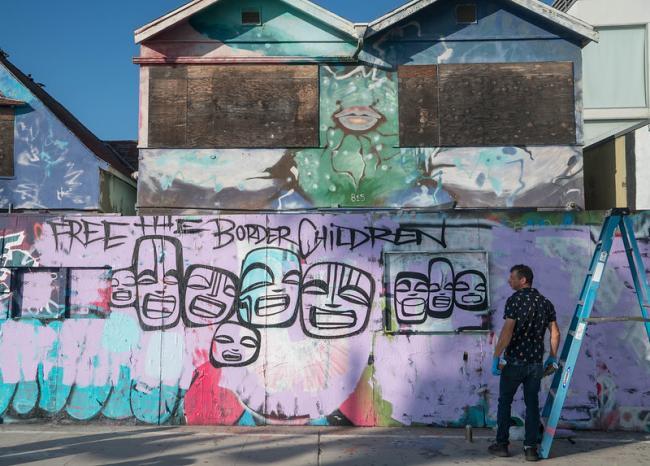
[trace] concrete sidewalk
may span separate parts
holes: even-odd
[[[494,434],[488,430],[474,430],[474,443],[465,442],[463,430],[421,428],[417,429],[303,428],[226,428],[110,426],[84,425],[23,424],[0,426],[0,465],[109,465],[176,466],[196,464],[212,464],[222,466],[239,466],[281,464],[285,466],[302,465],[330,465],[345,466],[486,464],[493,465],[513,465],[524,461],[521,443],[516,441],[511,449],[515,458],[503,459],[493,458],[485,451]],[[574,441],[560,440],[555,443],[553,458],[543,464],[581,466],[650,465],[650,435],[623,433],[600,433],[586,432],[578,434]]]

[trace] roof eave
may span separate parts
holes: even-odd
[[[199,12],[223,0],[194,0],[140,28],[135,31],[135,43],[139,44],[143,42]],[[358,37],[353,23],[307,0],[281,0],[311,16],[354,38]]]
[[[598,41],[599,36],[597,31],[589,24],[563,12],[545,4],[537,0],[507,0],[538,14],[550,21],[576,34],[589,41]],[[366,37],[370,37],[387,29],[406,18],[431,5],[438,2],[440,0],[415,0],[403,5],[370,23]]]

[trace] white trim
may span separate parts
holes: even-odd
[[[177,9],[151,22],[135,31],[135,42],[138,44],[190,17],[195,14],[213,5],[218,3],[223,0],[194,0]],[[352,37],[357,39],[358,37],[353,23],[315,4],[308,0],[281,0],[290,5],[315,18]]]
[[[650,119],[650,108],[639,107],[641,108],[605,108],[601,109],[591,108],[586,108],[584,111],[584,116],[585,122],[589,121],[604,120],[637,120]]]
[[[550,21],[570,30],[579,35],[591,41],[598,41],[598,34],[593,27],[585,22],[556,9],[538,0],[507,0],[543,17]],[[425,8],[439,1],[440,0],[414,0],[401,6],[369,24],[369,31],[366,37],[369,37],[382,31]]]

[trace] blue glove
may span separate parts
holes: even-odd
[[[495,376],[500,376],[502,372],[500,368],[499,370],[500,359],[497,355],[493,357],[492,370],[492,374]]]
[[[559,366],[556,358],[552,356],[549,356],[544,364],[544,373],[545,375],[549,375],[558,370]]]

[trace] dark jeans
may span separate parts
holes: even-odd
[[[524,398],[526,407],[525,430],[525,437],[524,446],[529,447],[537,447],[538,431],[540,422],[539,395],[541,381],[543,374],[543,365],[524,363],[514,361],[509,363],[504,367],[500,380],[499,398],[497,419],[498,425],[496,442],[502,444],[509,444],[509,432],[511,417],[511,407],[514,396],[519,386],[523,384]]]

